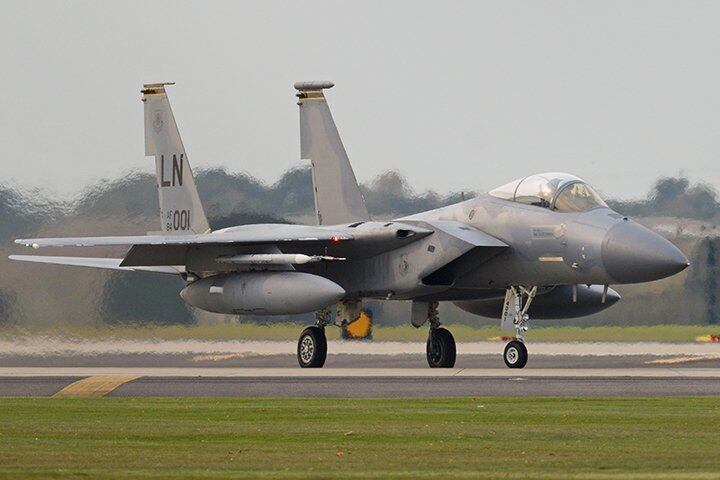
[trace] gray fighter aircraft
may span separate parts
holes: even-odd
[[[19,239],[15,242],[34,248],[72,246],[125,245],[131,247],[123,259],[12,255],[13,260],[181,275],[187,284],[179,296],[196,308],[215,313],[281,315],[316,312],[316,324],[302,331],[296,348],[300,367],[323,367],[327,352],[325,326],[346,324],[358,318],[363,298],[411,301],[410,323],[418,328],[428,323],[427,360],[430,367],[453,367],[457,355],[452,334],[441,326],[437,304],[446,300],[471,313],[499,318],[503,329],[515,331],[515,339],[505,345],[504,360],[509,368],[523,368],[528,358],[524,337],[530,318],[571,318],[595,313],[616,303],[620,297],[609,285],[654,281],[674,274],[689,266],[686,257],[669,241],[610,209],[590,185],[575,176],[562,173],[547,173],[521,178],[482,195],[450,206],[389,221],[372,221],[323,93],[334,84],[330,82],[300,82],[295,85],[300,113],[301,157],[311,162],[317,225],[254,224],[211,231],[203,211],[188,161],[163,84],[147,84],[143,89],[146,155],[155,158],[162,233],[135,236]]]

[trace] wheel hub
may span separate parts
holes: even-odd
[[[435,363],[439,362],[441,358],[441,348],[439,343],[437,339],[433,338],[431,340],[431,345],[430,356],[431,360]]]
[[[309,335],[302,338],[300,345],[300,356],[304,363],[308,363],[312,360],[314,353],[315,349],[313,340]]]
[[[518,353],[516,348],[512,347],[508,349],[506,353],[506,357],[509,363],[514,364],[517,362],[518,358]]]

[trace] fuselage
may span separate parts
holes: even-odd
[[[455,259],[452,242],[445,242],[439,231],[403,247],[367,258],[308,267],[301,270],[328,277],[346,290],[348,298],[372,297],[376,298],[452,300],[487,298],[491,291],[504,291],[509,285],[536,285],[540,286],[582,284],[608,285],[652,281],[677,273],[687,266],[687,259],[674,245],[662,237],[607,207],[601,206],[580,212],[560,212],[537,206],[523,204],[486,195],[482,195],[460,203],[398,219],[393,222],[432,228],[427,222],[445,221],[460,222],[486,233],[506,243],[510,248],[500,250],[491,256],[468,253]],[[462,264],[462,268],[455,268],[453,277],[439,282],[428,281],[428,275],[451,262]]]
[[[668,240],[607,207],[598,207],[582,212],[560,212],[483,195],[471,200],[407,218],[418,218],[462,221],[505,242],[511,247],[459,279],[454,286],[464,288],[518,285],[597,284],[621,284],[653,281],[675,274],[688,266],[687,258]]]

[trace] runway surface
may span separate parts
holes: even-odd
[[[251,357],[295,355],[296,341],[200,340],[137,340],[117,339],[95,340],[33,336],[9,339],[0,339],[0,356],[60,356],[149,355],[194,355],[235,354]],[[532,354],[558,356],[579,355],[587,357],[600,356],[685,355],[720,354],[720,343],[623,342],[529,342],[528,347]],[[332,355],[394,356],[403,355],[425,355],[425,342],[402,342],[328,341],[328,353]],[[468,355],[496,355],[503,350],[504,342],[498,341],[457,342],[458,358]]]
[[[25,367],[0,370],[0,395],[5,396],[146,396],[241,396],[344,397],[426,397],[449,396],[540,395],[563,396],[644,396],[667,395],[720,395],[720,368],[550,369],[525,369],[521,370],[499,369],[323,369],[189,368]]]
[[[525,369],[509,369],[504,366],[501,355],[503,344],[495,342],[458,343],[457,369],[429,369],[426,365],[423,343],[379,342],[330,342],[328,359],[324,369],[301,369],[297,367],[293,342],[213,342],[191,341],[152,342],[52,342],[42,339],[3,345],[0,341],[0,396],[215,396],[384,397],[493,396],[500,395],[603,396],[720,395],[720,345],[688,343],[530,343],[530,361]]]

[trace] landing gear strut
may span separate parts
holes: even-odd
[[[428,319],[430,324],[430,328],[428,338],[426,345],[426,355],[428,363],[431,368],[453,368],[456,358],[456,346],[454,338],[449,330],[441,327],[438,314],[438,302],[429,302],[428,307]]]
[[[537,286],[530,287],[520,286],[512,286],[507,289],[504,303],[501,322],[501,329],[506,330],[516,329],[515,340],[510,341],[505,347],[503,356],[506,366],[510,368],[522,368],[526,365],[528,358],[528,353],[524,341],[524,334],[529,328],[529,319],[528,310],[537,292]]]
[[[320,368],[324,365],[327,355],[327,342],[325,332],[325,327],[328,323],[328,319],[330,315],[329,309],[325,309],[316,313],[316,325],[305,328],[299,338],[297,346],[297,357],[300,367],[305,368]]]

